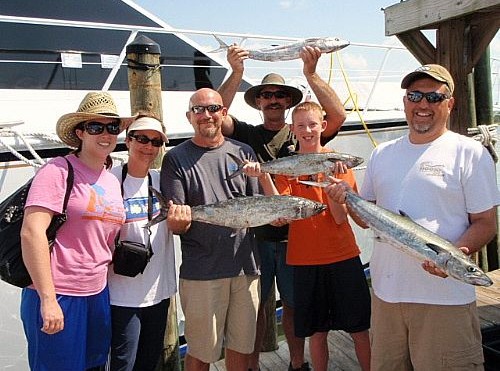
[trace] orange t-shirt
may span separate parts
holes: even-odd
[[[359,255],[360,251],[356,243],[354,234],[348,221],[338,224],[334,220],[328,208],[321,213],[307,219],[291,221],[289,230],[287,254],[287,265],[322,265],[347,260]],[[320,202],[328,205],[327,197],[322,188],[301,184],[297,180],[310,180],[309,176],[302,176],[297,179],[278,174],[275,178],[275,184],[280,194],[298,196]],[[346,181],[357,193],[357,187],[353,171],[350,168],[346,174],[339,174],[337,177]],[[320,182],[326,180],[325,174],[317,174],[313,180]]]

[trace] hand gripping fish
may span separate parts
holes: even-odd
[[[326,209],[326,205],[304,198],[293,196],[276,196],[257,196],[239,197],[206,205],[200,205],[191,207],[191,212],[192,220],[195,221],[238,229],[258,226],[267,224],[280,218],[291,220],[305,219],[320,213]],[[168,212],[168,203],[161,193],[152,187],[150,189],[160,202],[161,208],[160,214],[145,225],[145,229],[165,219]]]
[[[413,221],[402,211],[399,215],[365,200],[353,192],[346,192],[346,205],[359,216],[362,221],[370,227],[381,240],[421,260],[428,260],[433,262],[450,276],[465,283],[481,286],[489,286],[493,284],[492,280],[458,248],[451,243]],[[299,181],[305,184],[324,187],[331,183],[328,182]]]
[[[286,175],[292,177],[297,177],[303,175],[311,175],[330,171],[335,162],[341,161],[349,168],[353,168],[363,163],[364,159],[360,157],[342,153],[330,152],[325,152],[321,153],[317,153],[297,154],[272,160],[267,162],[261,163],[260,168],[262,172],[273,174]],[[227,179],[231,179],[242,173],[242,169],[244,165],[244,161],[229,152],[228,154],[238,165],[238,170],[231,174]]]
[[[324,38],[308,38],[291,44],[280,46],[252,50],[248,50],[249,53],[248,58],[261,61],[286,61],[300,58],[299,52],[306,46],[318,47],[322,53],[331,53],[342,49],[349,45],[349,41],[344,40],[334,37],[328,37]],[[213,35],[219,43],[219,48],[209,52],[216,52],[227,49],[229,46],[217,36]]]

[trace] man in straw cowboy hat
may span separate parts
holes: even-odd
[[[23,289],[21,303],[21,317],[28,344],[29,365],[32,370],[84,370],[105,365],[109,351],[111,334],[110,305],[107,284],[107,274],[112,255],[111,247],[125,216],[119,181],[107,169],[111,164],[110,154],[116,146],[118,135],[134,118],[119,116],[113,98],[106,92],[93,92],[86,95],[76,112],[63,115],[57,122],[56,131],[62,142],[77,149],[66,158],[73,168],[74,180],[67,206],[67,220],[58,231],[52,250],[50,250],[45,232],[54,215],[62,212],[69,166],[63,158],[57,157],[51,160],[40,169],[35,176],[27,198],[21,237],[23,258],[34,285]]]
[[[240,121],[228,114],[222,128],[223,134],[248,144],[254,149],[260,162],[264,162],[289,155],[296,150],[297,141],[285,121],[287,110],[296,105],[302,100],[302,93],[299,89],[286,84],[283,77],[275,73],[270,73],[264,77],[261,84],[248,89],[244,96],[245,102],[262,113],[263,124],[255,126]],[[258,359],[266,325],[264,306],[269,296],[275,276],[283,306],[283,326],[290,352],[290,361],[289,370],[309,370],[308,363],[304,361],[304,339],[295,336],[293,322],[293,268],[285,264],[288,226],[278,227],[267,225],[258,229],[257,233],[259,250],[261,258],[261,304],[257,325],[257,334],[254,352],[249,363],[249,369],[258,370]],[[316,67],[321,54],[318,48],[305,47],[300,54],[304,64],[303,71],[308,83],[326,114],[327,126],[322,135],[322,144],[324,145],[335,136],[346,117],[344,107],[335,92],[316,72]],[[233,44],[228,50],[227,58],[232,68],[232,73],[219,89],[225,105],[229,107],[240,85],[244,70],[244,62],[249,52]]]

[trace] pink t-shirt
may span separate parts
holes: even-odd
[[[67,157],[74,169],[74,183],[68,204],[67,211],[68,219],[58,231],[51,255],[51,267],[56,293],[61,294],[79,296],[86,296],[98,293],[106,286],[107,270],[112,257],[111,248],[114,243],[114,239],[124,221],[125,216],[119,183],[116,177],[104,169],[97,171],[89,168],[73,155]],[[66,161],[62,158],[55,158],[42,167],[35,176],[27,199],[26,206],[40,206],[59,213],[62,209],[66,186],[67,170]]]

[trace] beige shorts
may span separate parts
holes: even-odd
[[[239,276],[231,278],[202,281],[180,279],[179,290],[181,304],[185,317],[185,329],[184,333],[188,347],[188,354],[206,363],[216,362],[220,357],[223,346],[234,351],[245,354],[253,353],[255,337],[257,315],[260,299],[259,276]]]
[[[372,294],[372,311],[370,337],[371,341],[371,371],[440,370],[461,370],[466,371],[483,370],[483,360],[480,326],[475,302],[464,305],[438,305],[407,303],[386,303]]]

